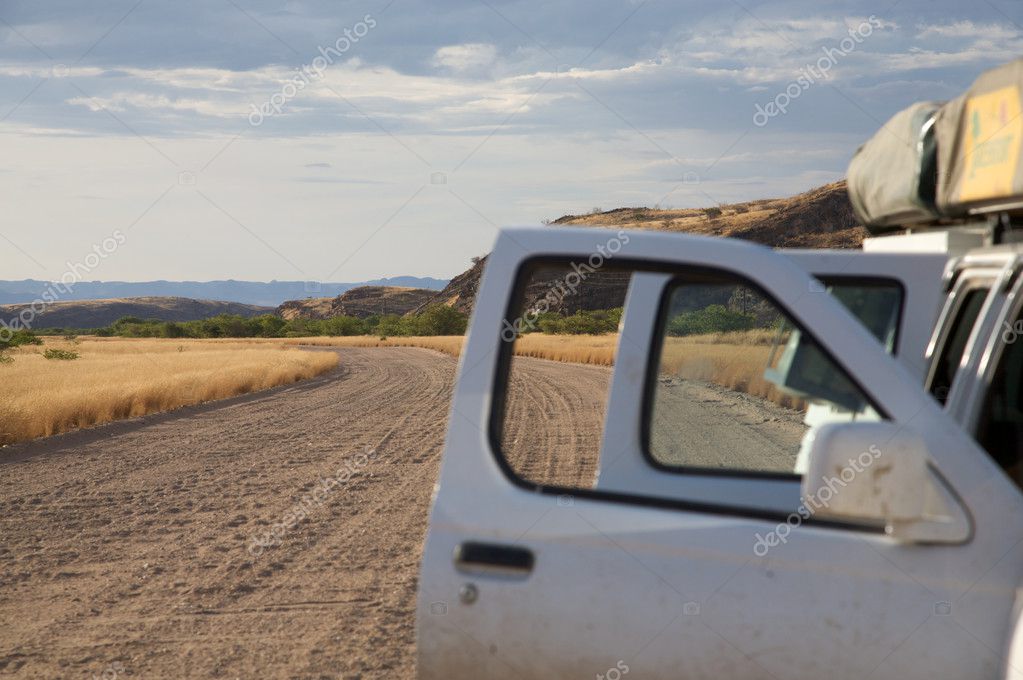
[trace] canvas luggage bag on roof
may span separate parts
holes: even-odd
[[[937,203],[942,212],[953,218],[969,214],[1023,208],[1023,166],[1019,163],[1023,141],[1023,108],[1021,104],[1021,88],[1023,84],[1023,59],[1019,59],[981,74],[964,95],[948,103],[938,114],[935,125],[939,170],[937,193]]]
[[[942,102],[919,102],[897,113],[869,140],[856,151],[848,169],[848,191],[853,208],[860,221],[874,234],[908,225],[934,221],[937,217],[934,199],[936,172],[936,160],[932,130],[933,120]]]

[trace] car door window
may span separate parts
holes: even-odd
[[[988,293],[988,288],[974,287],[965,290],[962,300],[952,318],[951,323],[945,335],[945,340],[934,366],[929,391],[942,404],[946,403],[965,350],[970,335],[979,316]]]
[[[986,395],[977,434],[978,441],[1017,484],[1023,487],[1023,344],[1020,340],[1023,327],[1023,314],[1010,326],[1001,331],[1002,351],[989,389]]]
[[[702,274],[677,278],[667,291],[662,306],[650,415],[648,453],[654,465],[677,469],[706,469],[745,473],[794,473],[803,437],[813,422],[810,406],[843,414],[845,419],[878,417],[865,396],[839,366],[769,298],[746,283],[724,274]]]

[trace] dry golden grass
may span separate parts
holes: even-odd
[[[767,329],[667,338],[662,354],[660,373],[686,379],[710,382],[726,388],[760,397],[789,408],[804,409],[803,401],[783,393],[762,377],[777,333]],[[536,333],[520,337],[515,344],[515,355],[565,362],[613,366],[618,335],[548,335]],[[343,337],[290,338],[282,341],[288,344],[361,347],[422,347],[458,356],[464,340],[463,336],[405,337],[380,338],[364,336]]]
[[[668,337],[663,348],[659,369],[660,373],[685,379],[709,382],[739,392],[762,398],[782,406],[798,410],[806,409],[803,400],[784,393],[764,378],[764,372],[768,365],[771,350],[770,341],[756,343],[736,342],[710,342],[708,336]],[[765,338],[774,338],[773,334],[765,334]]]
[[[303,351],[276,343],[259,346],[243,342],[196,340],[89,338],[73,344],[47,337],[44,347],[23,347],[12,353],[14,363],[0,365],[0,445],[59,433],[90,426],[250,392],[313,377],[336,366],[339,358],[333,353]],[[46,360],[41,353],[45,348],[72,349],[81,355],[74,361]]]
[[[520,337],[515,344],[515,354],[517,355],[565,362],[612,366],[618,338],[617,335],[548,335],[536,333]]]
[[[519,355],[558,361],[609,366],[613,364],[616,336],[608,335],[597,336],[589,335],[544,335],[538,333],[523,336],[516,341],[514,354]],[[379,338],[372,336],[350,336],[346,337],[313,337],[270,340],[252,339],[251,342],[263,343],[268,342],[284,343],[290,345],[304,345],[350,347],[417,347],[435,350],[454,356],[459,356],[464,342],[464,336],[412,336]]]
[[[304,346],[302,345],[341,347],[419,347],[442,352],[456,357],[460,355],[465,336],[410,336],[381,338],[373,336],[318,337],[287,338],[267,340],[259,339],[252,339],[248,342],[265,343],[281,343],[292,346]]]
[[[732,390],[763,398],[785,407],[797,409],[805,408],[803,402],[782,392],[763,377],[776,336],[776,331],[760,329],[747,331],[667,338],[662,353],[659,372],[663,374],[713,383]],[[616,335],[589,336],[585,335],[563,336],[532,334],[520,338],[516,343],[515,354],[551,360],[609,366],[613,365],[617,339]]]

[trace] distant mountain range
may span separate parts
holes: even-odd
[[[185,281],[116,282],[82,281],[74,284],[70,293],[59,295],[60,301],[114,299],[148,297],[173,297],[232,302],[269,307],[276,307],[286,301],[312,297],[316,298],[335,297],[351,289],[365,285],[423,288],[437,290],[443,289],[449,281],[427,277],[400,276],[363,282],[341,283],[327,283],[296,281],[257,282],[229,280],[201,282]],[[18,281],[0,280],[0,304],[30,303],[41,298],[44,292],[50,289],[51,284],[46,281],[28,279]]]

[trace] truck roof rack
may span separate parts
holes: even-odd
[[[1019,234],[1023,229],[1023,87],[1023,57],[981,74],[964,94],[948,102],[921,101],[897,113],[875,135],[858,149],[850,163],[848,189],[851,203],[858,217],[874,236],[894,232],[912,233],[935,230],[987,231],[986,244],[1015,243],[1023,238]]]

